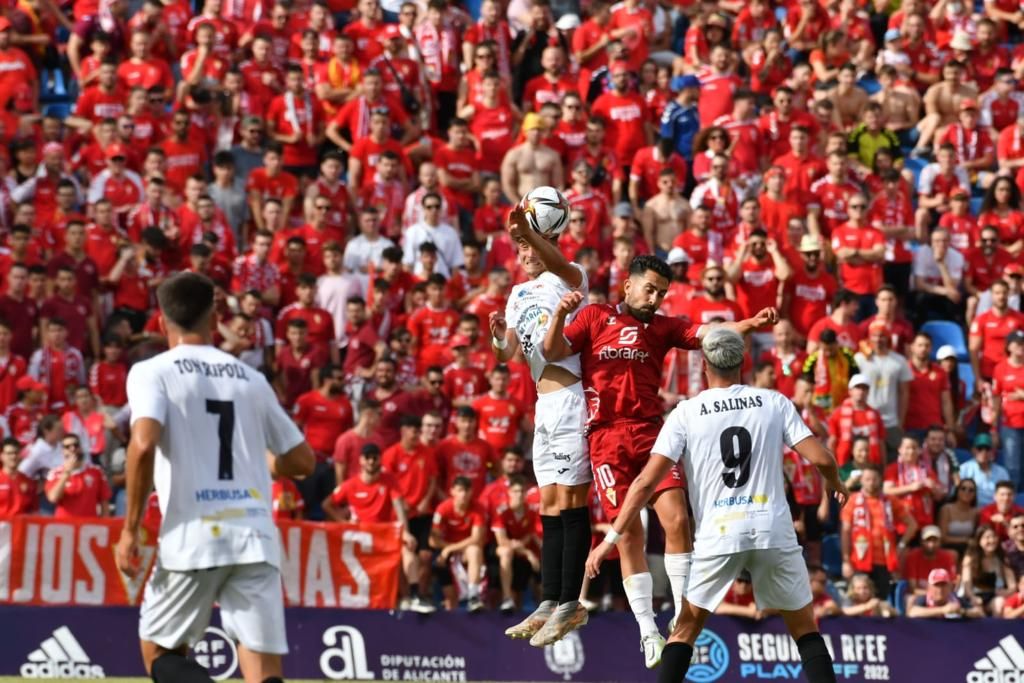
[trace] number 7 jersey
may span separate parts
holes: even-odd
[[[135,364],[128,375],[127,390],[132,423],[147,417],[163,425],[154,467],[154,480],[163,519],[160,531],[159,558],[162,568],[179,571],[262,562],[280,566],[280,539],[272,517],[267,451],[281,455],[301,443],[304,436],[280,406],[264,376],[213,346],[183,344],[148,360]]]
[[[783,465],[783,446],[792,447],[812,435],[790,400],[778,392],[738,385],[725,388],[708,389],[691,399],[682,402],[670,413],[651,452],[671,458],[684,467],[697,527],[694,555],[701,557],[717,556],[757,549],[794,547],[798,545],[785,492]]]

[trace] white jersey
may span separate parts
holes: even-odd
[[[798,546],[785,491],[783,468],[783,445],[792,447],[812,435],[790,400],[776,391],[734,385],[728,388],[709,389],[677,405],[666,420],[652,451],[682,464],[686,474],[689,495],[697,526],[694,555],[704,557],[737,553],[749,550],[774,548],[783,549]]]
[[[578,377],[582,376],[579,355],[575,354],[559,361],[550,362],[545,359],[542,349],[543,341],[549,328],[555,310],[562,298],[574,289],[560,277],[546,271],[535,279],[512,287],[506,306],[505,317],[510,327],[516,334],[535,381],[539,379],[545,367],[550,364],[566,369]],[[582,283],[576,290],[582,293],[585,301],[589,291],[589,285],[585,270],[573,262],[572,266],[582,273]],[[572,320],[580,308],[567,318],[567,323]]]
[[[164,427],[156,454],[154,479],[163,518],[160,531],[159,560],[163,568],[178,571],[263,562],[280,566],[280,539],[271,513],[271,483],[265,452],[283,454],[303,441],[303,435],[284,411],[263,375],[230,355],[211,346],[180,345],[149,360],[135,364],[128,375],[127,391],[132,423],[142,418],[153,418]]]

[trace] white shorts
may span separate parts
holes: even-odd
[[[808,574],[801,547],[797,546],[789,549],[757,549],[726,555],[693,558],[686,597],[687,601],[713,613],[720,604],[737,576],[745,569],[750,572],[755,600],[759,609],[777,609],[787,611],[796,611],[808,605],[812,600]]]
[[[246,564],[187,571],[172,571],[164,569],[157,563],[146,585],[140,614],[139,637],[169,650],[192,644],[201,639],[209,623],[214,603],[218,603],[223,629],[229,636],[251,651],[268,654],[286,654],[288,650],[285,627],[281,577],[278,568],[266,563]]]
[[[543,487],[553,484],[573,486],[589,483],[593,480],[585,431],[588,414],[587,405],[581,382],[537,397],[535,413],[535,434],[533,444],[533,457],[534,473],[539,486]]]

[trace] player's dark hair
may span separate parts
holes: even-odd
[[[61,417],[51,414],[43,417],[38,424],[37,431],[37,437],[43,437],[43,435],[50,431],[55,427],[61,425]]]
[[[17,439],[10,437],[6,437],[0,444],[0,448],[5,448],[11,446],[15,448],[20,450],[22,447],[21,443]]]
[[[1016,488],[1015,484],[1009,480],[999,480],[995,485],[995,490],[1007,488],[1015,492]]]
[[[286,327],[289,328],[308,329],[308,324],[306,320],[301,318],[294,318],[289,320]]]
[[[443,275],[439,273],[434,273],[427,278],[426,283],[429,287],[431,285],[438,286],[444,288],[447,283],[447,278]]]
[[[641,255],[633,258],[630,264],[629,271],[629,276],[640,275],[644,275],[647,271],[652,271],[667,280],[672,281],[672,273],[670,268],[666,262],[652,255]]]
[[[167,279],[158,287],[157,294],[159,305],[165,319],[177,327],[185,331],[193,331],[211,313],[214,303],[214,283],[206,276],[191,272],[181,272]]]
[[[462,476],[458,476],[453,480],[452,487],[455,488],[462,488],[468,490],[472,490],[472,481],[468,477]]]
[[[381,254],[381,260],[397,264],[401,263],[403,256],[402,249],[392,246],[383,250]]]
[[[367,410],[380,410],[380,402],[372,398],[362,398],[358,403],[357,407],[360,414]]]
[[[413,427],[417,429],[421,428],[422,420],[418,415],[410,414],[406,414],[401,417],[399,423],[399,427]]]
[[[508,477],[507,488],[511,488],[513,486],[517,486],[521,487],[525,489],[527,485],[527,480],[525,476],[521,474],[514,474]]]
[[[301,287],[305,287],[312,288],[316,286],[317,282],[317,277],[310,273],[302,273],[297,280],[297,286]]]
[[[849,303],[857,302],[857,295],[851,291],[846,289],[839,289],[836,293],[833,300],[833,308]]]

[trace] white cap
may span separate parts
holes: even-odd
[[[568,13],[561,16],[556,22],[555,26],[558,30],[565,31],[571,30],[577,28],[581,25],[580,17],[576,14],[572,13]]]
[[[941,361],[950,358],[958,358],[955,350],[952,346],[947,344],[940,347],[937,351],[936,355],[936,359]]]
[[[861,373],[857,373],[851,377],[848,383],[848,388],[852,388],[856,386],[864,385],[869,386],[871,385],[869,378],[865,374]]]
[[[668,265],[675,265],[689,262],[688,254],[680,247],[674,247],[668,252],[666,262],[667,260]]]

